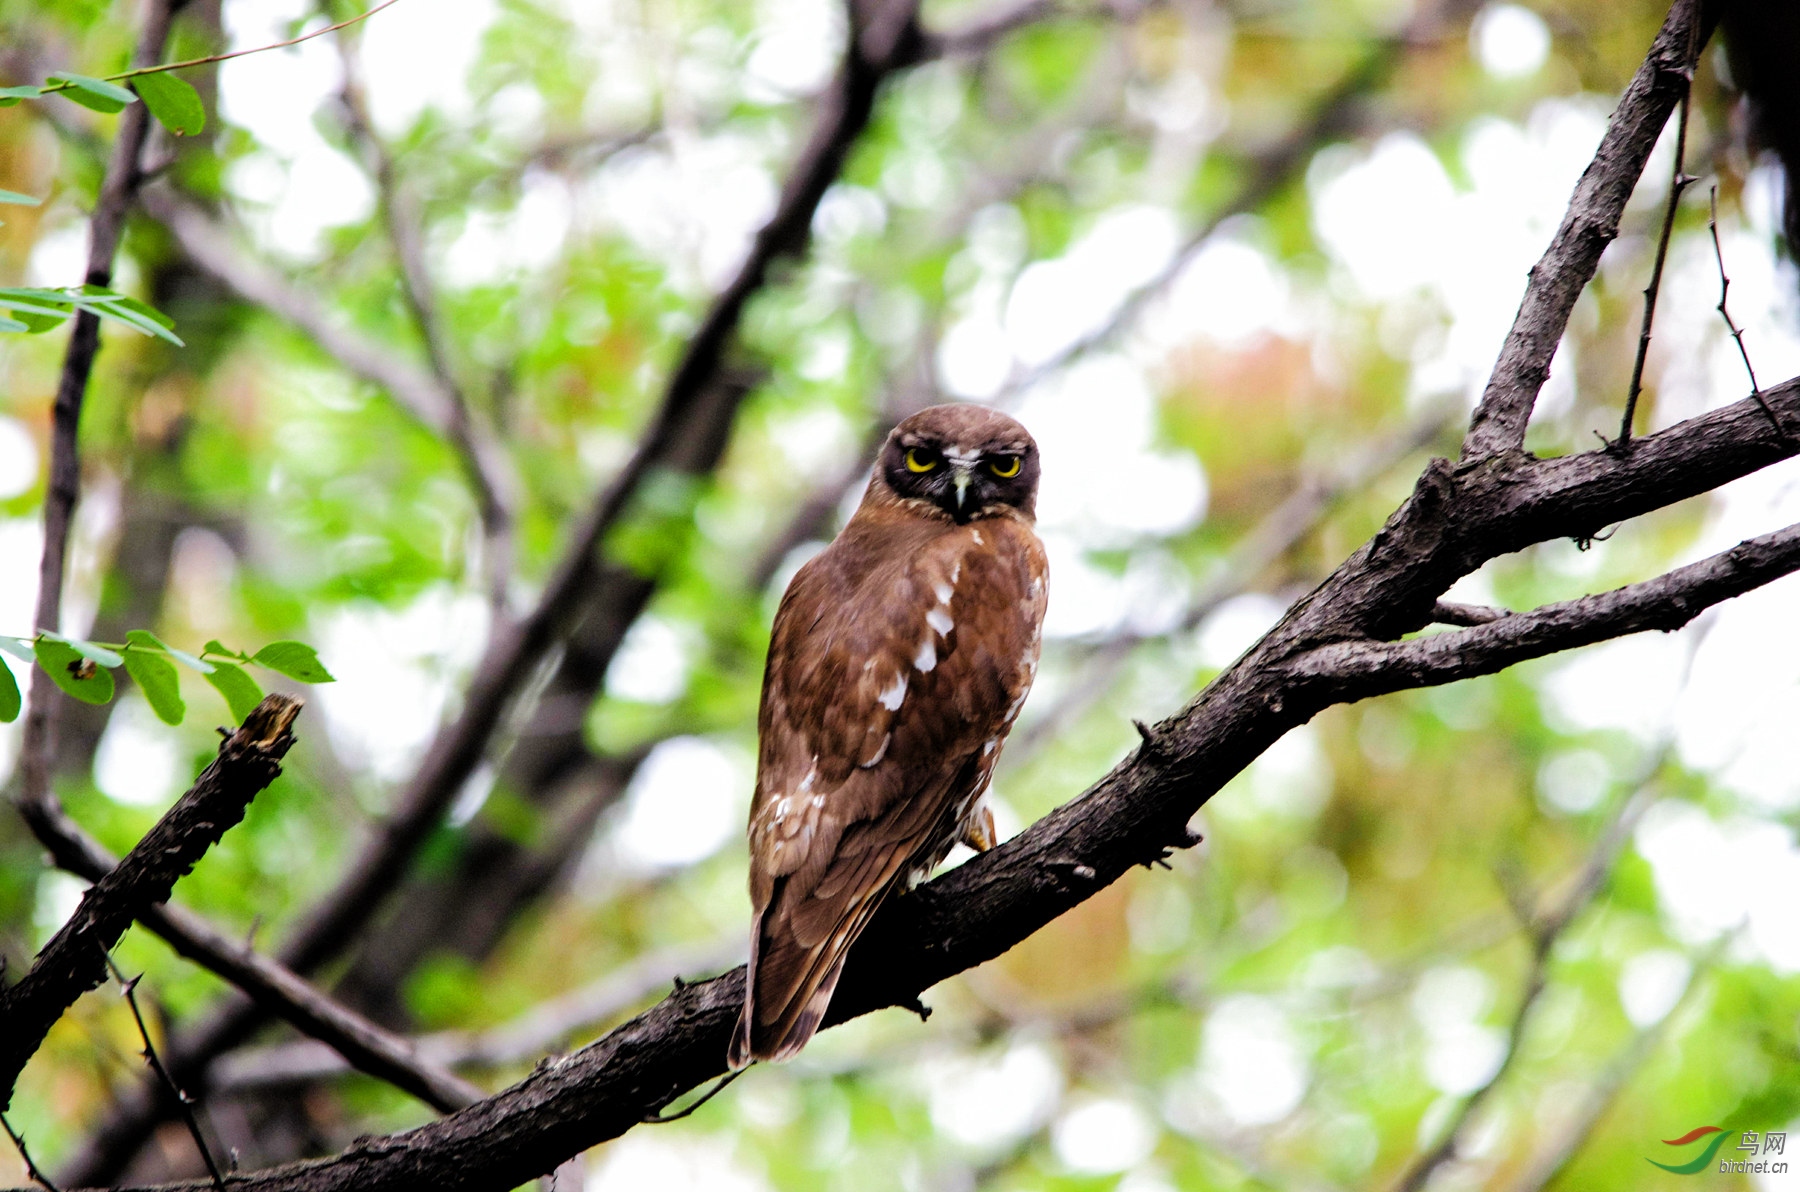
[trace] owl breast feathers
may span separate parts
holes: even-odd
[[[759,767],[749,826],[752,937],[746,1004],[729,1054],[732,1066],[791,1057],[816,1033],[835,989],[849,948],[888,895],[936,867],[959,840],[979,849],[992,845],[992,818],[982,801],[1001,748],[1035,676],[1047,593],[1045,554],[1032,528],[1038,469],[1036,445],[1021,425],[1003,414],[974,406],[938,406],[903,421],[889,436],[861,504],[839,537],[795,574],[775,618],[759,717]]]

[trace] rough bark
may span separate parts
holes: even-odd
[[[40,951],[32,967],[20,981],[0,993],[0,1090],[8,1104],[18,1075],[56,1021],[78,997],[106,980],[107,954],[138,915],[167,900],[175,884],[243,816],[249,804],[280,772],[279,762],[294,741],[289,729],[301,705],[285,696],[271,694],[221,743],[219,755],[124,859],[84,894],[77,911]]]

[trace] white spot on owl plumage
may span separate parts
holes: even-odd
[[[935,667],[937,663],[937,658],[934,638],[928,634],[923,639],[914,658],[914,666],[922,673],[930,673]],[[895,707],[899,706],[897,701]]]
[[[929,611],[926,615],[927,624],[941,636],[947,637],[954,627],[954,621],[941,605]]]
[[[948,605],[954,593],[953,584],[940,582],[934,585],[934,592],[940,605]]]
[[[908,685],[908,677],[902,673],[895,676],[890,685],[881,691],[877,697],[877,702],[891,711],[897,711],[904,700]]]
[[[885,756],[892,741],[892,735],[890,731],[884,735],[878,748],[872,757],[859,763],[859,768],[868,769],[873,767],[881,762]],[[822,802],[822,796],[814,796],[815,804]]]

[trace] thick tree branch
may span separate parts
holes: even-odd
[[[270,695],[221,744],[219,756],[121,862],[85,893],[75,914],[42,949],[24,978],[0,994],[0,1110],[8,1105],[18,1075],[56,1021],[81,994],[100,985],[106,978],[106,955],[141,911],[167,900],[174,885],[228,829],[240,821],[250,801],[280,773],[279,762],[294,741],[289,730],[301,704],[283,695]]]
[[[1645,61],[1625,91],[1594,158],[1578,182],[1564,218],[1549,248],[1531,271],[1528,287],[1463,444],[1464,460],[1522,447],[1532,410],[1577,299],[1594,274],[1604,249],[1617,236],[1620,217],[1672,110],[1687,91],[1694,58],[1710,36],[1718,17],[1717,4],[1702,7],[1702,0],[1676,0]]]

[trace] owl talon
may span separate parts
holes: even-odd
[[[997,844],[995,824],[991,810],[983,805],[978,811],[976,817],[966,826],[960,842],[977,852],[986,852]]]

